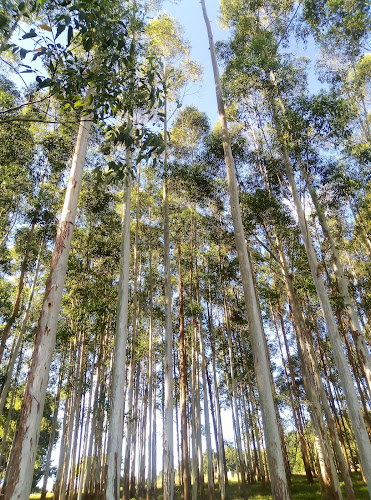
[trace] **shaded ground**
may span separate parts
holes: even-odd
[[[316,478],[314,484],[311,485],[307,484],[305,476],[297,475],[292,475],[292,492],[293,500],[320,500],[321,496],[318,482]],[[260,484],[249,485],[247,491],[249,499],[258,500],[272,500],[269,482],[264,486]],[[357,500],[369,500],[370,498],[367,488],[359,473],[354,473],[352,476],[353,484]],[[227,500],[244,500],[241,494],[237,483],[231,482],[227,489],[226,494]],[[181,500],[181,490],[179,486],[176,487],[176,500]],[[40,498],[40,494],[33,494],[29,498],[35,500]],[[158,489],[158,500],[162,500],[162,490]],[[216,500],[220,500],[220,495],[218,490],[216,490]],[[345,491],[343,483],[341,483],[344,497],[346,499]],[[208,500],[207,487],[205,490],[205,499]],[[48,494],[46,499],[52,499],[54,495]]]

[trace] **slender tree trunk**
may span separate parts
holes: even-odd
[[[87,446],[87,450],[84,459],[80,481],[77,500],[81,500],[84,489],[87,494],[90,491],[91,477],[93,442],[94,436],[96,429],[96,424],[98,409],[99,388],[101,381],[101,365],[102,363],[103,335],[102,333],[97,362],[97,376],[93,399],[93,409],[90,427],[90,435],[88,431],[89,438]],[[89,431],[88,423],[90,422],[88,414],[87,426]]]
[[[192,473],[193,477],[192,492],[192,500],[197,500],[197,496],[199,480],[198,473],[199,473],[198,458],[197,438],[196,419],[195,417],[196,413],[196,404],[195,400],[196,384],[195,382],[196,378],[196,366],[194,360],[195,354],[194,330],[192,327],[192,345],[191,349],[192,365],[191,390],[191,429],[192,451]]]
[[[287,364],[285,360],[279,335],[277,325],[277,321],[272,307],[272,315],[274,319],[277,340],[280,352],[286,380],[289,388],[289,392],[290,404],[291,406],[299,440],[302,457],[308,483],[313,484],[313,477],[310,465],[306,441],[305,442],[304,431],[301,420],[301,417],[297,409],[299,402],[296,389],[296,385],[291,363],[290,356],[284,323],[281,310],[279,309],[278,313],[280,318],[281,330],[284,338],[284,342],[286,350]],[[290,382],[285,366],[288,365],[290,374]]]
[[[213,465],[212,456],[212,450],[210,430],[209,412],[208,397],[207,387],[206,372],[206,365],[204,341],[203,340],[202,331],[200,331],[200,351],[201,357],[202,379],[203,388],[204,410],[205,427],[206,443],[207,454],[208,472],[208,482],[209,496],[210,500],[215,500],[214,477]]]
[[[24,286],[29,259],[29,254],[35,228],[35,224],[32,224],[27,240],[26,244],[27,246],[22,261],[16,296],[12,311],[10,316],[6,323],[1,336],[0,349],[0,364],[2,359],[6,343],[12,326],[16,320],[18,315],[21,303],[21,299]]]
[[[236,442],[238,457],[240,473],[241,473],[242,491],[244,498],[246,498],[246,482],[245,465],[243,456],[242,451],[242,446],[240,426],[240,417],[237,404],[237,395],[235,378],[234,371],[234,365],[231,332],[229,320],[229,314],[223,289],[224,300],[224,304],[225,318],[227,333],[229,356],[230,374],[231,378],[232,400],[234,414],[235,426]]]
[[[120,484],[121,470],[124,411],[124,400],[123,396],[124,392],[126,367],[126,352],[128,328],[128,311],[129,289],[130,259],[130,216],[131,194],[131,179],[128,179],[126,189],[125,187],[122,222],[123,221],[121,246],[120,253],[120,271],[118,303],[116,321],[115,347],[114,354],[110,413],[108,437],[107,462],[107,477],[106,500],[120,500]],[[131,152],[128,151],[126,156],[129,163],[131,164]]]
[[[191,484],[189,466],[188,437],[187,408],[187,369],[186,358],[185,335],[183,303],[183,282],[181,264],[181,246],[178,242],[178,264],[179,286],[179,348],[180,396],[181,426],[182,459],[182,473],[183,493],[182,498],[185,500],[190,500],[191,496],[191,492],[190,490]]]
[[[250,335],[254,359],[255,371],[260,398],[260,402],[262,411],[273,497],[282,500],[291,498],[286,476],[285,466],[281,446],[270,381],[268,376],[270,368],[266,353],[263,328],[259,304],[255,290],[253,272],[245,239],[239,203],[239,199],[235,169],[224,106],[220,80],[211,28],[206,12],[205,1],[201,0],[202,9],[208,34],[210,48],[216,88],[219,114],[227,172],[227,176],[230,195],[230,202],[237,250],[240,267],[250,331]]]
[[[371,356],[361,328],[358,316],[349,293],[348,286],[345,276],[343,267],[338,250],[334,241],[323,210],[319,202],[316,192],[307,175],[306,176],[307,183],[311,197],[325,237],[330,246],[332,257],[333,268],[337,281],[339,290],[345,306],[348,315],[350,319],[350,329],[356,350],[364,371],[369,392],[371,395]]]
[[[197,460],[198,467],[197,476],[197,481],[200,493],[201,500],[204,500],[205,493],[204,488],[205,488],[204,483],[203,457],[201,431],[201,418],[200,395],[199,365],[199,343],[196,319],[193,317],[193,328],[194,350],[194,356],[193,360],[194,366],[195,383],[193,396],[195,401],[195,411],[194,415],[196,436],[197,452],[198,459]]]
[[[173,442],[173,387],[172,352],[173,348],[172,327],[172,296],[170,266],[170,240],[168,195],[167,164],[168,153],[167,138],[167,97],[165,94],[164,115],[164,140],[165,144],[164,159],[164,174],[165,178],[163,188],[164,220],[164,256],[165,278],[165,363],[164,367],[165,377],[164,425],[163,445],[164,451],[163,482],[164,486],[163,496],[164,500],[173,500],[174,496],[174,465]]]
[[[16,388],[16,384],[12,391],[9,406],[8,413],[5,426],[3,430],[2,442],[1,446],[0,455],[0,470],[2,470],[2,466],[4,461],[4,457],[7,439],[11,420],[15,402],[16,392],[17,386]],[[17,382],[21,368],[23,359],[22,350],[19,355],[18,364],[17,363],[15,382]]]
[[[287,285],[291,307],[294,316],[297,334],[299,359],[303,376],[303,381],[306,394],[309,401],[309,409],[311,416],[315,445],[320,465],[321,473],[324,485],[326,489],[326,498],[341,499],[341,492],[335,467],[332,456],[332,451],[328,441],[326,430],[324,426],[322,415],[322,409],[319,398],[317,394],[315,380],[312,366],[310,362],[307,344],[309,341],[306,331],[304,319],[297,305],[297,301],[294,287],[288,272],[283,252],[279,244],[279,251],[284,277]]]
[[[137,496],[144,498],[145,496],[145,473],[146,451],[146,442],[147,420],[148,394],[148,371],[147,367],[143,361],[142,379],[143,379],[144,392],[142,404],[142,416],[141,435],[141,439],[138,444],[139,444],[138,450],[140,454],[139,457],[139,471],[138,487]]]
[[[70,176],[52,258],[50,273],[46,283],[44,300],[35,338],[35,346],[31,361],[30,371],[27,380],[20,418],[15,436],[11,458],[8,468],[7,482],[3,486],[5,500],[17,499],[22,500],[28,500],[30,493],[34,466],[49,373],[50,366],[55,347],[57,323],[63,291],[68,259],[82,178],[89,134],[92,122],[90,116],[84,116],[81,121],[71,167]]]
[[[136,493],[135,469],[136,461],[136,451],[137,449],[136,444],[139,437],[139,428],[138,407],[140,384],[140,380],[141,362],[142,361],[138,362],[136,367],[135,390],[135,394],[133,411],[134,429],[135,429],[132,437],[131,446],[131,454],[130,477],[130,486],[129,493],[131,498],[135,497]]]
[[[43,485],[41,493],[41,499],[45,499],[46,495],[47,481],[48,483],[51,461],[51,455],[54,443],[57,427],[58,419],[58,415],[60,403],[61,389],[64,376],[64,359],[62,359],[61,364],[57,389],[54,412],[52,420],[52,425],[47,454],[45,467],[44,472],[44,476]]]
[[[218,382],[216,370],[215,355],[215,335],[212,329],[213,334],[211,343],[212,357],[212,363],[214,386],[215,402],[217,421],[218,438],[219,446],[219,463],[221,482],[220,487],[222,500],[225,500],[226,496],[226,492],[225,489],[228,484],[228,480],[226,463],[224,443],[222,427],[221,414],[220,407]],[[212,316],[212,309],[211,311],[211,318]]]
[[[152,476],[154,492],[154,496],[155,500],[157,500],[157,465],[156,461],[157,453],[157,419],[156,412],[157,408],[156,401],[156,366],[154,363],[154,372],[153,395],[153,431],[152,454]]]
[[[154,410],[153,406],[155,398],[153,396],[153,379],[154,381],[153,372],[153,295],[152,272],[152,240],[150,234],[149,241],[149,282],[148,305],[148,315],[149,319],[148,332],[149,337],[148,360],[148,386],[149,390],[148,405],[148,421],[149,425],[148,436],[148,449],[147,472],[147,500],[153,499],[154,488],[153,465],[153,418]],[[151,209],[149,206],[149,226],[151,226]]]
[[[136,221],[135,226],[133,280],[134,281],[133,290],[133,307],[131,347],[131,353],[129,373],[128,394],[128,405],[126,433],[126,445],[124,461],[123,495],[125,500],[129,499],[130,479],[130,453],[134,430],[133,404],[134,392],[134,378],[136,366],[135,363],[135,351],[137,335],[137,315],[138,296],[137,292],[138,278],[138,238],[139,216],[140,209],[139,200],[140,178],[140,167],[139,165],[138,174],[136,201]]]
[[[31,307],[33,299],[34,293],[36,287],[38,276],[41,253],[44,244],[44,240],[40,246],[40,248],[36,264],[35,272],[30,294],[27,305],[26,310],[19,334],[16,343],[15,347],[13,351],[9,362],[7,374],[5,382],[1,392],[0,401],[0,415],[2,414],[8,393],[12,378],[14,366],[20,350],[28,322],[31,311]]]
[[[291,192],[293,197],[296,209],[298,215],[299,223],[310,266],[311,272],[316,288],[323,315],[326,323],[328,335],[330,339],[334,356],[339,373],[340,378],[347,402],[350,416],[359,451],[362,466],[369,490],[371,492],[371,445],[349,368],[344,352],[335,318],[321,273],[321,269],[318,262],[312,239],[296,184],[288,152],[284,144],[282,137],[282,133],[273,101],[272,102],[273,109],[275,113],[275,125],[278,139],[282,145],[282,152],[286,174],[288,178]]]
[[[86,373],[86,356],[85,352],[86,348],[85,339],[85,333],[83,336],[82,343],[83,343],[80,354],[81,364],[79,372],[77,388],[75,397],[76,403],[75,417],[74,430],[72,438],[71,447],[72,452],[70,462],[70,476],[68,484],[68,498],[70,498],[74,491],[76,474],[76,458],[79,453],[79,447],[81,444],[81,436],[79,437],[79,432],[82,427],[80,419],[85,400],[85,394],[83,394],[83,386],[86,381],[86,377],[84,377],[84,373]]]

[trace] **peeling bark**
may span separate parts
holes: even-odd
[[[62,213],[59,225],[54,248],[49,276],[47,280],[45,294],[36,334],[35,343],[20,416],[13,444],[11,459],[8,465],[7,480],[3,487],[3,491],[5,500],[28,500],[31,489],[32,478],[48,380],[50,366],[55,347],[57,324],[62,297],[68,259],[82,178],[89,134],[91,126],[91,117],[84,117],[80,124],[76,145],[72,161],[71,170]]]

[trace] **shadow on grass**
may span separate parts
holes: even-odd
[[[321,496],[319,484],[316,477],[312,485],[308,484],[305,476],[299,475],[292,475],[292,488],[291,488],[293,500],[320,500]],[[249,499],[258,500],[271,500],[272,498],[269,482],[264,485],[259,483],[252,485],[248,485],[247,490],[247,495]],[[362,480],[361,473],[352,473],[353,486],[357,500],[369,500],[370,498],[366,484]],[[230,485],[226,490],[226,496],[227,500],[243,500],[243,496],[239,489],[237,482],[230,481]],[[175,500],[181,500],[181,487],[176,485],[175,492]],[[162,489],[158,489],[157,500],[163,500]],[[40,494],[32,494],[29,499],[35,500],[40,499]],[[220,500],[220,492],[216,486],[216,500]],[[208,494],[207,485],[205,485],[205,500],[208,500]],[[345,489],[342,481],[341,485],[344,496],[346,499]],[[47,499],[53,499],[53,494],[47,494]]]

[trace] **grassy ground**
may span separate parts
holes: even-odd
[[[317,480],[311,485],[307,484],[305,476],[297,475],[292,475],[292,492],[293,500],[321,500],[320,488]],[[272,500],[269,482],[264,486],[257,484],[248,486],[248,498],[255,500]],[[363,482],[360,473],[353,473],[352,478],[353,484],[357,500],[370,500],[367,487]],[[226,492],[227,500],[242,500],[243,498],[239,490],[238,484],[232,480]],[[176,488],[176,500],[181,500],[181,489],[178,485]],[[32,494],[29,498],[35,500],[40,498],[40,494]],[[160,488],[158,491],[158,500],[162,500],[162,492]],[[216,490],[216,499],[220,500],[220,495],[218,490]],[[344,498],[346,498],[344,486],[341,482]],[[53,498],[53,494],[47,494],[48,500]],[[207,488],[205,498],[208,499]]]

